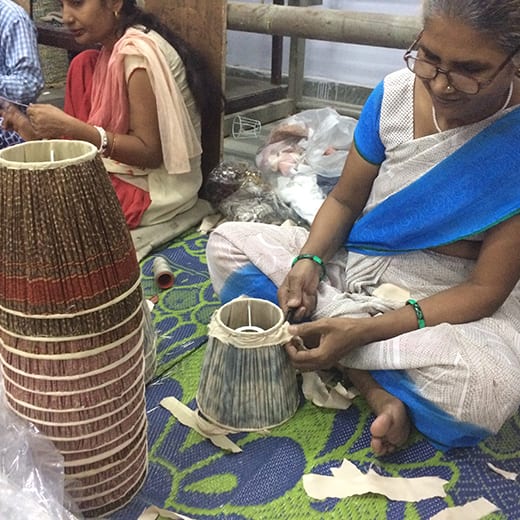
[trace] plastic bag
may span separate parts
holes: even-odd
[[[77,520],[83,517],[79,513],[70,511],[77,509],[66,499],[64,493],[64,471],[63,458],[51,442],[41,435],[31,423],[22,419],[8,408],[3,392],[3,383],[0,377],[0,519]],[[63,503],[67,502],[68,510]]]
[[[280,200],[270,185],[259,178],[256,179],[250,178],[243,182],[239,189],[222,201],[219,206],[219,211],[227,218],[234,221],[253,222],[259,222],[271,224],[281,224],[287,220],[292,220],[298,223],[298,216],[286,205]]]
[[[256,164],[281,200],[288,205],[303,219],[310,224],[325,198],[339,179],[351,145],[357,120],[353,118],[341,115],[332,108],[327,108],[307,110],[286,118],[272,129],[265,144],[259,150],[256,156]]]
[[[347,116],[342,116],[332,108],[306,110],[283,120],[270,133],[265,144],[258,152],[256,158],[256,164],[262,172],[277,172],[283,175],[294,175],[300,172],[305,173],[311,172],[327,177],[339,177],[351,145],[357,120]]]
[[[242,162],[241,163],[227,162],[222,162],[211,170],[206,181],[206,189],[205,198],[215,206],[217,206],[227,197],[239,189],[244,181],[251,178],[260,180],[261,174],[254,165]]]

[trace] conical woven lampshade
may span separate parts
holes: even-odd
[[[93,145],[82,141],[51,140],[25,143],[0,151],[0,352],[7,402],[15,412],[33,422],[42,433],[53,441],[64,457],[68,490],[86,517],[99,517],[110,513],[126,504],[138,491],[146,477],[147,467],[146,421],[144,397],[143,354],[144,321],[139,266],[123,214],[102,161]]]
[[[241,297],[228,302],[213,314],[209,327],[209,339],[202,367],[196,399],[199,411],[210,422],[231,431],[260,431],[275,427],[290,419],[295,413],[299,403],[299,394],[295,370],[291,365],[283,346],[290,336],[285,330],[286,323],[281,309],[269,301],[258,299]]]

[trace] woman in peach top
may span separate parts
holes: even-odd
[[[201,164],[201,119],[204,115],[208,89],[218,88],[198,55],[153,15],[137,7],[135,0],[63,0],[63,21],[78,43],[87,46],[101,45],[100,50],[91,49],[81,53],[72,60],[67,79],[65,110],[46,104],[31,104],[26,118],[12,106],[4,111],[5,125],[16,129],[26,140],[64,137],[88,141],[96,145],[101,153],[130,228],[164,222],[192,207],[196,202],[202,181]]]

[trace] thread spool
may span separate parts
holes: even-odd
[[[152,270],[155,282],[157,286],[161,289],[167,289],[172,287],[174,283],[175,278],[173,273],[167,260],[161,257],[156,257],[153,263]]]

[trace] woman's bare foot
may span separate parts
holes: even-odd
[[[376,455],[385,455],[393,452],[405,443],[409,436],[410,432],[410,422],[404,404],[399,400],[381,388],[379,396],[372,396],[372,399],[367,399],[376,416],[370,428],[372,436],[371,447]]]
[[[352,369],[346,369],[346,374],[362,395],[367,401],[373,412],[376,416],[370,428],[370,432],[372,436],[371,447],[376,455],[381,456],[391,453],[404,444],[408,438],[410,433],[410,421],[404,405],[401,401],[382,388],[372,377],[368,372]]]

